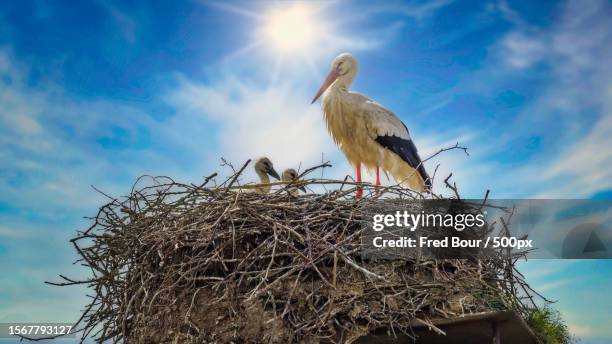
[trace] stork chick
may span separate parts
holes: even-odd
[[[255,192],[263,194],[269,193],[271,189],[270,180],[269,176],[271,176],[278,180],[280,179],[279,175],[275,170],[272,163],[269,158],[265,157],[260,157],[256,162],[254,166],[255,172],[259,176],[260,180],[260,185],[255,186]]]
[[[361,168],[362,164],[369,170],[375,169],[376,173],[376,186],[378,190],[380,183],[379,168],[390,174],[401,185],[420,192],[431,189],[431,181],[424,167],[421,159],[404,123],[389,110],[364,95],[349,90],[358,70],[357,60],[350,53],[344,53],[339,55],[333,60],[329,74],[313,99],[312,104],[322,95],[322,106],[327,127],[330,134],[335,142],[356,170],[357,182],[361,185]],[[357,197],[362,197],[363,193],[362,189],[358,186]]]
[[[298,175],[295,169],[290,168],[285,170],[284,170],[281,176],[281,181],[286,182],[294,182],[288,189],[290,194],[295,197],[299,196],[299,190],[306,192],[306,190],[304,186],[299,183],[298,179]]]

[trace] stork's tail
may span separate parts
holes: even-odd
[[[386,154],[384,161],[384,169],[388,171],[401,186],[405,187],[418,192],[427,192],[431,191],[432,185],[431,179],[422,165],[418,166],[417,170],[404,161],[398,156],[394,154]]]

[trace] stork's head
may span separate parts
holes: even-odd
[[[291,168],[287,168],[289,169],[284,170],[281,176],[281,180],[286,182],[290,182],[295,181],[298,179],[298,174],[295,169]],[[298,186],[298,187],[301,191],[306,192],[306,190],[304,186]]]
[[[331,70],[312,101],[313,103],[335,82],[342,87],[348,88],[354,79],[358,69],[358,64],[356,59],[349,53],[342,53],[333,60],[331,66]]]
[[[281,180],[284,181],[293,181],[297,179],[297,173],[294,168],[289,168],[285,170],[284,170],[281,176]]]
[[[266,157],[260,157],[256,162],[254,167],[256,172],[260,175],[264,175],[266,174],[271,176],[278,180],[280,177],[276,171],[275,170],[271,161]]]

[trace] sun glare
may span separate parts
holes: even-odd
[[[292,54],[305,51],[314,46],[314,42],[316,38],[316,33],[320,28],[320,24],[314,18],[312,9],[304,4],[298,4],[285,8],[277,8],[270,11],[264,19],[263,33],[266,41],[276,50],[284,54]]]
[[[310,70],[316,78],[322,78],[316,67],[314,61],[324,53],[329,53],[331,47],[335,52],[344,40],[334,33],[335,25],[326,19],[329,14],[329,7],[336,2],[330,1],[302,1],[298,2],[276,1],[267,10],[260,8],[256,11],[242,7],[237,7],[225,2],[213,2],[215,7],[230,13],[240,15],[250,20],[255,19],[255,24],[251,32],[252,36],[251,41],[244,43],[239,49],[228,54],[224,59],[229,60],[241,57],[257,55],[269,62],[267,66],[271,82],[276,82],[280,72],[290,67],[295,67],[299,66],[300,70]],[[332,47],[331,42],[335,42]]]

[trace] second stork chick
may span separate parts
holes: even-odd
[[[298,181],[298,175],[295,169],[291,168],[284,170],[281,176],[281,181],[286,182],[293,182],[291,186],[287,189],[291,195],[296,197],[299,196],[299,190],[306,192],[306,190],[304,186]]]

